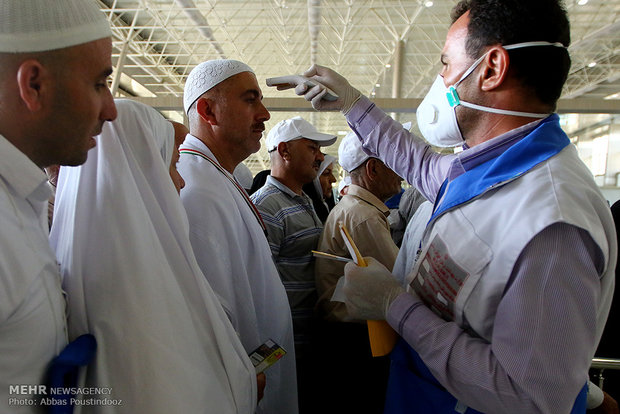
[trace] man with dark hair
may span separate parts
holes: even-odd
[[[35,401],[31,390],[42,390],[49,362],[68,344],[65,305],[58,266],[48,240],[48,224],[45,213],[51,193],[43,169],[52,165],[79,165],[85,162],[89,150],[95,146],[94,136],[99,134],[104,123],[117,117],[112,96],[107,86],[107,79],[111,72],[112,32],[105,16],[93,1],[69,0],[46,1],[40,0],[22,0],[0,2],[0,163],[0,363],[0,413],[41,413],[42,407],[27,403]],[[11,391],[19,385],[28,389],[27,394]]]
[[[316,369],[315,355],[313,349],[315,324],[314,309],[318,298],[314,281],[315,262],[311,250],[316,249],[323,226],[315,211],[311,200],[302,190],[304,184],[309,183],[317,176],[320,164],[325,159],[320,147],[332,145],[336,141],[336,136],[319,132],[313,125],[297,115],[296,117],[279,122],[269,131],[266,142],[271,164],[271,173],[266,179],[265,185],[252,194],[252,199],[264,220],[267,231],[267,237],[274,261],[286,292],[292,313],[300,413],[314,413],[312,406],[316,401],[317,386],[320,374]]]
[[[366,268],[347,263],[345,290],[348,314],[367,319],[385,319],[402,337],[393,350],[386,412],[432,413],[560,413],[585,412],[588,370],[608,314],[614,286],[617,244],[611,213],[594,180],[560,125],[558,115],[552,113],[568,69],[569,24],[561,3],[556,0],[473,0],[459,2],[441,54],[442,70],[417,111],[418,124],[425,139],[435,146],[464,146],[462,153],[447,155],[436,154],[427,143],[410,134],[332,70],[314,65],[305,74],[319,83],[316,87],[296,86],[296,92],[312,102],[316,109],[340,109],[370,155],[377,157],[421,191],[434,205],[432,216],[423,235],[415,265],[405,280],[407,292],[381,264],[371,258]],[[335,101],[322,100],[328,87],[339,96]]]
[[[466,43],[466,51],[470,57],[476,58],[482,55],[486,47],[495,44],[509,45],[531,41],[542,41],[558,42],[568,47],[570,43],[570,25],[566,14],[557,1],[527,2],[511,1],[509,7],[503,7],[506,3],[501,0],[473,1],[468,0],[457,4],[451,14],[452,24],[468,11],[470,17],[469,34]],[[568,75],[571,63],[570,55],[562,48],[541,47],[537,48],[514,49],[509,51],[510,62],[509,73],[522,82],[522,86],[529,89],[533,96],[554,109]]]

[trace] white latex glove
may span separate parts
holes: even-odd
[[[309,88],[304,84],[299,84],[295,89],[296,95],[303,95],[306,100],[312,102],[312,106],[317,110],[339,110],[346,114],[361,95],[359,91],[351,86],[345,78],[336,72],[328,68],[314,64],[303,75],[313,79],[319,83],[316,87]],[[325,86],[331,89],[339,96],[337,100],[333,101],[329,101],[321,99],[326,92]]]
[[[384,320],[391,304],[396,297],[406,291],[388,269],[375,259],[370,257],[365,257],[368,267],[360,267],[352,262],[347,263],[345,267],[345,282],[343,289],[346,297],[345,300],[347,311],[351,317],[358,319],[373,320]]]

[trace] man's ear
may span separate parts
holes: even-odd
[[[40,62],[34,59],[29,59],[22,62],[17,69],[17,82],[21,99],[29,111],[34,112],[41,110],[43,106],[43,100],[44,96],[49,90],[51,86],[51,73]]]
[[[370,157],[367,161],[365,167],[367,176],[371,179],[376,179],[378,174],[378,170],[380,161],[378,159]]]
[[[196,102],[196,110],[201,119],[208,124],[213,126],[218,124],[215,108],[215,101],[209,98],[201,97]]]
[[[291,159],[290,148],[288,142],[280,142],[277,147],[277,149],[278,153],[283,160],[288,161]]]
[[[484,91],[490,91],[502,85],[507,75],[510,61],[508,51],[499,45],[491,48],[488,52],[481,64],[483,68],[480,72],[481,89]]]

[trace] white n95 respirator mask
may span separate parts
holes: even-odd
[[[460,105],[477,110],[505,115],[522,116],[536,118],[545,118],[550,114],[531,113],[499,109],[478,105],[461,100],[456,90],[459,84],[470,75],[486,56],[487,52],[471,65],[454,85],[446,87],[442,78],[439,74],[416,112],[418,126],[425,139],[432,145],[440,147],[452,147],[463,145],[464,140],[457,122],[456,107]],[[560,43],[554,43],[543,41],[535,41],[503,46],[506,50],[530,47],[543,46],[566,47]]]

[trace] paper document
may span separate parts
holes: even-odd
[[[337,283],[333,294],[331,298],[332,303],[333,302],[345,302],[345,295],[343,291],[344,281],[345,283],[345,277],[343,276],[339,278]]]

